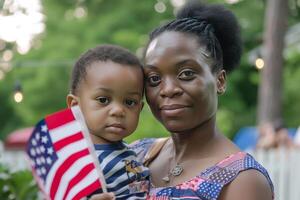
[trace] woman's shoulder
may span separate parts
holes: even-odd
[[[230,156],[225,159],[216,165],[217,170],[210,175],[211,181],[222,180],[224,181],[220,184],[224,187],[220,195],[221,199],[229,199],[233,200],[238,199],[249,199],[273,199],[273,192],[274,188],[271,180],[266,169],[259,163],[249,154],[244,152],[237,152],[239,153]]]
[[[253,170],[258,174],[262,174],[266,179],[273,189],[272,181],[271,180],[267,171],[260,163],[255,160],[255,158],[248,153],[242,152],[238,152],[236,153],[231,155],[222,160],[214,166],[213,167],[208,169],[204,172],[201,175],[211,180],[213,180],[218,179],[222,185],[225,185],[229,183],[235,179],[241,172],[245,172],[249,170]]]
[[[249,170],[244,171],[237,176],[232,182],[224,187],[220,195],[220,200],[237,200],[242,199],[246,200],[250,199],[265,200],[270,200],[274,199],[274,193],[272,187],[270,187],[270,183],[269,182],[264,175],[257,170],[253,169],[249,169]]]

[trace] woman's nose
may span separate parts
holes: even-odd
[[[110,116],[119,117],[124,117],[125,115],[125,110],[124,106],[119,103],[115,103],[111,105],[110,113],[109,111]]]
[[[176,79],[175,80],[171,78],[166,78],[166,79],[162,81],[160,94],[162,97],[166,97],[173,98],[173,97],[181,95],[183,91]]]

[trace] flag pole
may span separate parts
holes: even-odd
[[[94,148],[93,143],[90,137],[88,129],[86,125],[86,123],[82,113],[78,105],[71,107],[71,109],[74,115],[76,120],[78,120],[82,128],[84,137],[86,138],[88,145],[88,147],[92,157],[93,157],[96,170],[99,176],[99,179],[102,187],[102,191],[105,193],[107,192],[106,183],[104,176],[102,171]]]

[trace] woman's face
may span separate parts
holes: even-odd
[[[149,105],[155,117],[171,132],[176,132],[187,131],[197,127],[205,122],[209,119],[215,116],[217,108],[217,87],[221,87],[225,86],[225,72],[222,70],[214,74],[211,70],[211,59],[205,50],[205,46],[201,46],[196,38],[187,34],[172,31],[163,33],[157,37],[150,43],[145,56],[146,92],[146,97]]]

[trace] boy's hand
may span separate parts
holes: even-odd
[[[98,194],[94,195],[89,199],[91,200],[115,200],[115,195],[112,193],[101,193],[103,194]]]

